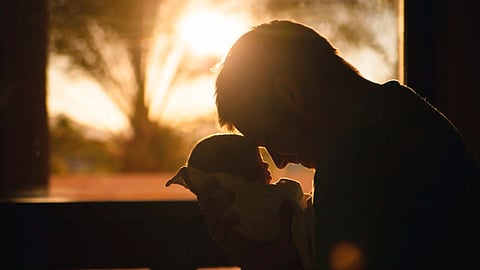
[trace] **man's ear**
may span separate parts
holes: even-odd
[[[299,81],[295,78],[289,75],[278,75],[275,80],[275,88],[279,101],[282,102],[286,106],[292,107],[298,109],[304,110],[304,99],[301,93],[300,85]]]

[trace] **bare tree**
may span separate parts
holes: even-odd
[[[158,0],[74,0],[49,0],[50,18],[50,50],[53,55],[67,56],[70,61],[71,70],[80,70],[98,82],[105,92],[128,119],[132,136],[124,141],[124,150],[122,166],[123,170],[142,170],[169,169],[177,165],[181,157],[181,140],[171,128],[153,121],[149,115],[150,104],[147,94],[147,80],[149,60],[156,48],[155,56],[159,62],[166,61],[170,53],[175,47],[175,40],[168,36],[173,31],[177,17],[181,11],[181,5]],[[183,72],[179,64],[168,84],[172,83]],[[161,44],[154,45],[154,38],[160,38]]]

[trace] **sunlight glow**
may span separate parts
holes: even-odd
[[[181,38],[195,55],[199,56],[212,55],[222,56],[226,53],[233,43],[248,27],[246,19],[241,16],[241,13],[233,14],[223,14],[213,9],[191,9],[180,19],[178,25]]]
[[[169,37],[176,44],[165,51],[163,36],[165,33],[157,33],[155,38],[156,42],[153,48],[153,61],[150,67],[148,95],[150,106],[149,116],[153,119],[164,121],[173,124],[210,114],[214,114],[215,110],[213,94],[215,76],[208,70],[219,62],[238,37],[252,26],[253,22],[248,13],[236,10],[231,10],[219,4],[213,4],[208,1],[191,1],[178,18],[175,24],[174,31],[169,33]],[[181,72],[189,69],[202,71],[193,76],[182,77]]]

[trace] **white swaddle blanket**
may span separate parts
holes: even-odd
[[[166,185],[178,184],[183,186],[196,194],[205,184],[214,179],[217,180],[220,187],[233,192],[235,197],[233,202],[223,215],[225,217],[234,214],[239,218],[240,224],[234,227],[233,230],[255,241],[271,241],[279,239],[281,231],[280,224],[280,207],[287,199],[291,204],[294,211],[291,230],[295,245],[300,256],[305,269],[313,269],[313,240],[312,229],[313,219],[311,219],[312,210],[307,205],[306,200],[310,195],[303,192],[300,184],[296,181],[288,179],[282,179],[275,183],[269,185],[257,182],[249,181],[240,176],[227,173],[212,173],[203,171],[190,166],[181,168],[174,178],[168,181]],[[183,177],[185,172],[188,177]]]

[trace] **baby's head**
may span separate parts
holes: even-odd
[[[256,144],[248,140],[244,136],[233,134],[215,134],[202,139],[197,143],[191,152],[188,161],[188,165],[207,172],[220,172],[229,173],[241,176],[250,181],[265,183],[270,183],[271,175],[267,163],[263,161],[258,148]]]

